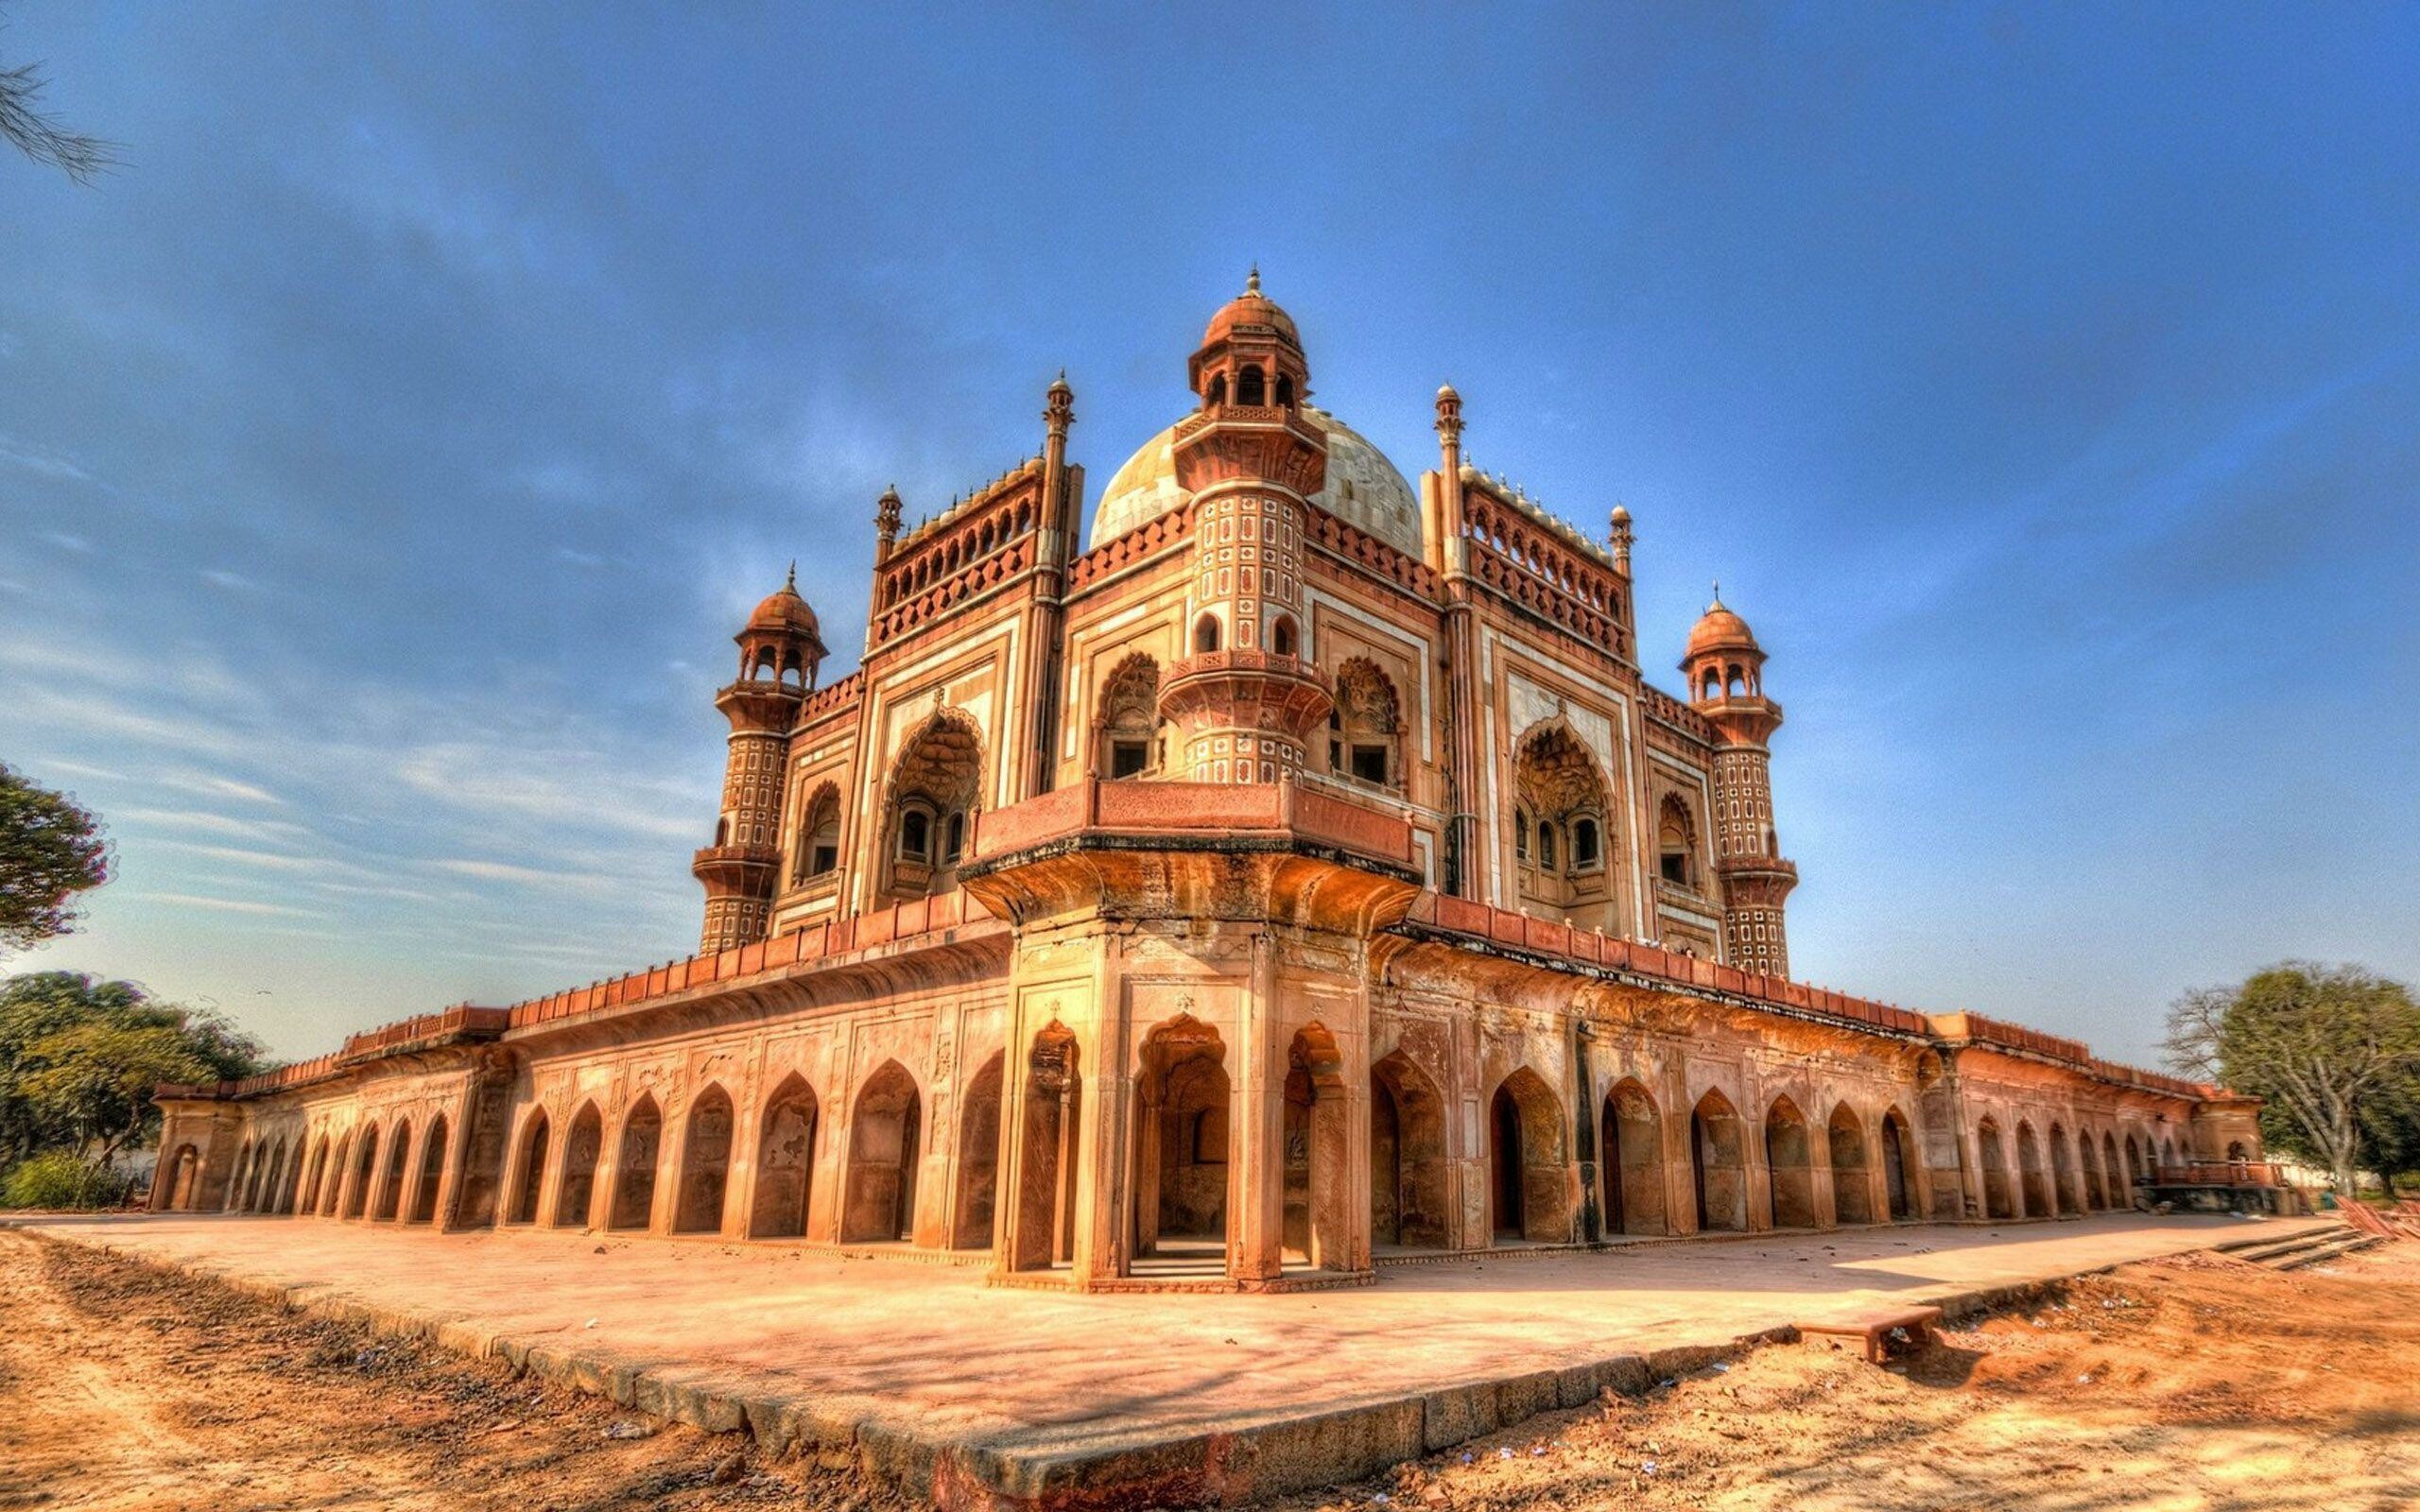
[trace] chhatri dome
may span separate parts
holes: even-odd
[[[751,615],[743,632],[785,633],[797,635],[820,643],[820,623],[812,608],[796,590],[794,562],[782,588],[760,601]]]
[[[1685,662],[1707,653],[1731,650],[1760,650],[1746,621],[1720,601],[1718,584],[1713,600],[1690,632],[1684,654]]]
[[[1422,556],[1421,514],[1416,493],[1406,477],[1375,445],[1333,416],[1305,403],[1299,407],[1301,416],[1324,434],[1327,447],[1326,480],[1310,502],[1411,557]],[[1110,479],[1095,509],[1088,544],[1097,546],[1185,504],[1189,494],[1178,482],[1172,447],[1177,427],[1174,423],[1147,441]],[[1255,268],[1243,293],[1218,311],[1206,326],[1201,346],[1207,351],[1241,334],[1264,334],[1299,350],[1298,328],[1289,314],[1261,293]]]

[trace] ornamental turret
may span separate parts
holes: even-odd
[[[1311,498],[1324,483],[1328,450],[1324,432],[1302,414],[1310,374],[1294,320],[1261,293],[1255,267],[1243,293],[1214,315],[1187,371],[1201,408],[1176,427],[1171,443],[1177,483],[1191,496],[1192,576],[1185,620],[1189,654],[1171,665],[1161,686],[1159,713],[1176,730],[1182,752],[1169,763],[1175,773],[1198,782],[1270,783],[1301,771],[1307,742],[1332,707],[1325,682],[1303,657],[1303,560]]]
[[[1766,657],[1744,620],[1720,602],[1718,585],[1713,601],[1691,632],[1680,665],[1687,681],[1691,706],[1715,728],[1713,789],[1716,868],[1721,883],[1727,952],[1731,965],[1776,976],[1789,975],[1784,903],[1798,878],[1794,865],[1780,856],[1770,783],[1770,737],[1782,722],[1782,707],[1764,695],[1760,676]]]
[[[806,695],[815,687],[821,662],[827,654],[812,607],[796,592],[794,563],[787,582],[759,604],[735,640],[740,647],[739,678],[719,691],[715,702],[730,722],[725,782],[714,844],[694,853],[692,870],[707,892],[700,952],[709,954],[761,940],[769,932],[770,904],[780,868],[784,772],[788,735]]]

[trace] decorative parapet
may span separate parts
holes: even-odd
[[[2165,1074],[2098,1058],[2086,1043],[1962,1011],[1930,1016],[1933,1035],[1954,1044],[1974,1045],[2069,1066],[2102,1081],[2196,1101],[2226,1095],[2221,1089]]]
[[[1489,487],[1468,492],[1463,508],[1471,576],[1505,599],[1559,626],[1589,644],[1604,648],[1626,661],[1635,660],[1624,581],[1598,549],[1567,526],[1514,503]]]
[[[1189,532],[1194,507],[1189,500],[1105,542],[1098,543],[1072,564],[1068,590],[1071,594],[1097,585],[1184,543]]]
[[[1103,841],[1150,841],[1177,846],[1287,836],[1405,869],[1413,866],[1410,828],[1402,816],[1292,782],[1227,784],[1130,780],[1107,782],[1090,779],[979,817],[970,870],[1051,843],[1087,838]]]
[[[1041,507],[1043,463],[1034,458],[897,542],[878,570],[876,599],[870,617],[869,650],[918,629],[942,615],[1009,584],[1035,567],[1036,531]]]
[[[1717,735],[1714,726],[1687,704],[1651,686],[1642,685],[1640,696],[1645,710],[1651,718],[1659,719],[1709,744],[1713,743]]]
[[[1437,595],[1437,576],[1424,562],[1322,509],[1314,509],[1308,535],[1309,543],[1419,597],[1433,600]]]
[[[360,1063],[409,1052],[495,1040],[508,1028],[509,1009],[459,1005],[349,1036],[338,1051],[243,1078],[203,1085],[161,1083],[154,1095],[161,1100],[182,1098],[223,1099],[246,1097],[323,1079]]]

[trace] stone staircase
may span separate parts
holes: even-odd
[[[2228,1255],[2274,1270],[2289,1271],[2321,1263],[2385,1242],[2378,1236],[2362,1232],[2342,1222],[2315,1230],[2307,1230],[2280,1240],[2258,1240],[2221,1246]]]

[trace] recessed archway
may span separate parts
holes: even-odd
[[[1881,1127],[1884,1183],[1889,1221],[1907,1222],[1918,1215],[1911,1174],[1917,1162],[1911,1126],[1895,1107],[1886,1112]]]
[[[2039,1141],[2030,1122],[2020,1120],[2016,1132],[2017,1157],[2024,1217],[2045,1217],[2054,1213],[2053,1199],[2045,1171]]]
[[[406,1119],[398,1121],[389,1138],[383,1176],[379,1178],[374,1195],[375,1208],[372,1216],[375,1221],[393,1220],[398,1215],[411,1143],[411,1123]]]
[[[1285,1192],[1282,1245],[1286,1254],[1320,1269],[1352,1269],[1348,1170],[1349,1117],[1340,1053],[1331,1033],[1316,1022],[1297,1032],[1288,1046],[1288,1071],[1285,1086]]]
[[[603,1137],[601,1113],[594,1103],[584,1104],[570,1123],[564,1143],[562,1176],[559,1183],[555,1227],[587,1228],[593,1221],[595,1177],[602,1151]]]
[[[617,1149],[607,1228],[615,1230],[644,1230],[648,1227],[652,1211],[658,1160],[662,1143],[662,1114],[652,1094],[643,1093],[626,1116]]]
[[[1602,1107],[1600,1165],[1605,1192],[1606,1225],[1609,1232],[1633,1235],[1665,1234],[1671,1231],[1668,1214],[1661,1116],[1651,1094],[1635,1077],[1623,1079],[1609,1091]]]
[[[1792,1100],[1786,1095],[1775,1097],[1764,1119],[1764,1143],[1770,1192],[1769,1222],[1772,1228],[1812,1228],[1819,1223],[1814,1202],[1810,1138],[1806,1121]]]
[[[353,1165],[353,1133],[349,1131],[338,1139],[327,1171],[322,1178],[320,1212],[326,1216],[338,1216],[343,1198],[346,1175]]]
[[[914,1222],[917,1164],[921,1149],[921,1095],[913,1078],[895,1058],[876,1069],[860,1089],[848,1129],[848,1171],[844,1186],[841,1242],[897,1242],[910,1237]]]
[[[1523,1066],[1508,1075],[1492,1095],[1490,1108],[1490,1229],[1497,1239],[1564,1244],[1572,1238],[1564,1111],[1550,1086],[1534,1071]]]
[[[1998,1126],[1994,1120],[1985,1117],[1979,1125],[1977,1138],[1981,1172],[1985,1216],[1995,1220],[2009,1220],[2016,1216],[2006,1153]]]
[[[693,1102],[685,1121],[680,1179],[673,1224],[674,1232],[718,1233],[722,1228],[732,1148],[735,1117],[732,1100],[719,1083],[710,1083]]]
[[[793,1071],[775,1089],[761,1118],[749,1233],[754,1238],[802,1238],[806,1234],[818,1119],[818,1101],[804,1078]]]
[[[2054,1198],[2057,1211],[2065,1215],[2076,1215],[2082,1213],[2083,1206],[2080,1184],[2066,1131],[2061,1125],[2055,1123],[2050,1126],[2049,1137]]]
[[[1841,1224],[1868,1224],[1874,1222],[1871,1172],[1864,1128],[1857,1114],[1844,1101],[1836,1106],[1827,1125],[1828,1154],[1832,1172],[1834,1220]]]
[[[510,1223],[535,1224],[538,1214],[550,1135],[549,1120],[544,1108],[533,1111],[526,1125],[520,1144],[520,1157],[516,1190],[507,1210]]]
[[[418,1176],[413,1188],[408,1221],[418,1224],[433,1223],[436,1215],[445,1167],[448,1143],[448,1124],[441,1113],[433,1119],[424,1139]]]
[[[356,1143],[350,1179],[342,1198],[342,1216],[348,1219],[362,1217],[368,1211],[372,1187],[377,1173],[376,1161],[380,1134],[379,1125],[373,1122],[362,1130]]]
[[[1447,1162],[1444,1108],[1433,1080],[1400,1048],[1380,1058],[1371,1073],[1372,1243],[1430,1249],[1444,1247],[1449,1242]]]
[[[995,1236],[996,1184],[1003,1112],[1005,1053],[995,1053],[986,1060],[961,1094],[956,1201],[953,1208],[952,1248],[978,1250],[992,1248]]]
[[[1698,1102],[1691,1113],[1691,1160],[1699,1231],[1740,1231],[1746,1228],[1747,1187],[1742,1122],[1729,1100],[1718,1090],[1709,1090]]]
[[[1055,1021],[1036,1034],[1027,1061],[1014,1264],[1019,1269],[1046,1269],[1074,1259],[1077,1183],[1082,1113],[1080,1051],[1073,1032]]]
[[[1224,1064],[1225,1045],[1215,1029],[1186,1015],[1154,1027],[1142,1047],[1136,1121],[1135,1255],[1153,1256],[1167,1239],[1215,1239],[1223,1243],[1227,1235],[1231,1083]]]

